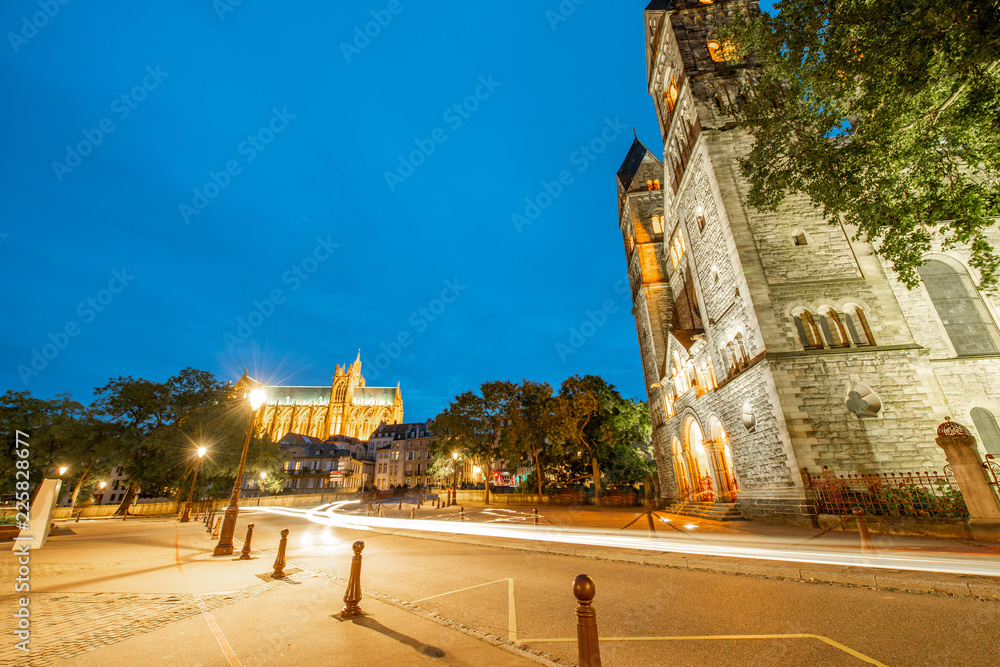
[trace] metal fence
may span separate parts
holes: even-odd
[[[872,474],[836,475],[825,466],[820,474],[813,474],[807,469],[802,470],[820,514],[850,515],[855,507],[862,508],[866,514],[884,516],[903,516],[949,518],[967,518],[969,513],[956,481],[948,472],[882,473]]]

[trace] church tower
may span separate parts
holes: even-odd
[[[753,141],[725,111],[745,99],[756,72],[747,61],[730,62],[716,31],[737,12],[757,11],[756,4],[726,0],[653,0],[644,12],[647,83],[661,131],[662,161],[636,138],[617,175],[619,226],[623,235],[663,501],[731,503],[747,517],[802,523],[815,511],[808,483],[826,467],[835,474],[941,470],[946,461],[934,442],[935,427],[946,415],[976,427],[984,454],[1000,447],[995,415],[1000,414],[1000,337],[997,333],[997,304],[981,290],[963,252],[941,249],[928,259],[924,286],[908,291],[865,242],[854,240],[854,230],[825,218],[806,198],[790,196],[776,213],[759,212],[746,203],[749,187],[737,163]],[[972,383],[954,381],[964,374]]]

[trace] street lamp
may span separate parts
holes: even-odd
[[[98,497],[97,505],[101,505],[102,501],[103,501],[104,491],[107,485],[107,483],[103,481],[99,482],[99,487],[101,491]]]
[[[259,497],[262,496],[263,484],[267,477],[267,472],[265,471],[260,472],[259,496]]]
[[[188,522],[190,519],[190,512],[192,501],[193,491],[195,487],[195,484],[203,457],[206,452],[206,448],[202,446],[198,448],[197,452],[199,459],[195,469],[191,487],[183,515],[179,522]]]
[[[69,468],[65,466],[61,466],[59,469],[59,475],[61,476],[66,473],[66,472],[68,469]]]
[[[453,472],[454,477],[453,481],[452,500],[451,505],[457,504],[457,491],[458,469],[457,465],[458,455],[457,451],[452,453],[454,471]]]
[[[214,556],[229,555],[233,554],[233,541],[239,509],[238,503],[245,464],[249,445],[255,426],[257,410],[266,401],[266,393],[261,389],[255,389],[250,393],[249,398],[251,410],[251,418],[239,465],[238,472],[235,480],[230,505],[226,508],[220,539],[214,550]]]

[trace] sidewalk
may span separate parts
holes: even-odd
[[[538,656],[496,646],[366,593],[361,605],[368,616],[345,622],[331,616],[341,610],[346,583],[343,578],[286,567],[287,579],[270,579],[275,551],[256,551],[254,560],[238,562],[239,545],[232,557],[211,557],[214,542],[199,521],[180,525],[172,519],[99,520],[58,524],[44,548],[30,552],[30,655],[13,648],[15,624],[12,614],[2,614],[0,633],[9,639],[0,649],[0,664],[38,666],[58,664],[87,665],[128,664],[212,666],[280,664],[328,664],[333,660],[364,664],[442,663],[509,666],[555,664]],[[2,556],[4,582],[0,602],[4,609],[15,609],[16,599],[27,594],[13,592],[18,563],[6,542]]]

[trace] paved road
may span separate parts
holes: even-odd
[[[237,533],[242,536],[247,521],[255,521],[254,545],[274,550],[281,527],[290,529],[288,560],[295,565],[341,577],[348,576],[352,541],[365,540],[363,587],[406,602],[499,637],[510,638],[575,664],[575,622],[571,580],[579,573],[589,573],[597,582],[596,604],[605,665],[863,665],[994,665],[1000,663],[1000,603],[995,602],[680,570],[421,539],[318,525],[302,517],[243,511]],[[330,587],[303,600],[302,604],[327,606],[333,612],[340,608],[340,591]]]

